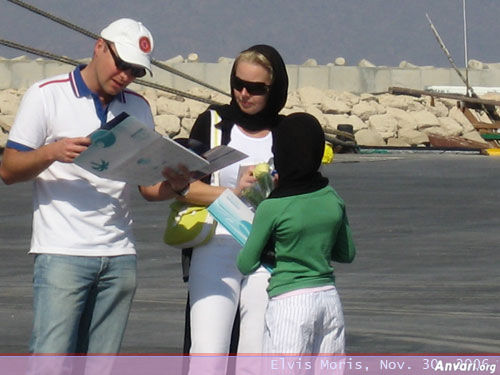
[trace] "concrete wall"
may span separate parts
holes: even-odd
[[[290,81],[290,91],[302,87],[312,86],[323,90],[331,89],[356,93],[372,93],[385,92],[391,86],[397,86],[415,89],[424,89],[428,86],[434,85],[455,86],[463,86],[462,82],[455,71],[451,68],[413,67],[409,68],[387,67],[332,66],[309,66],[287,65]],[[71,70],[73,67],[55,61],[43,59],[29,59],[24,56],[13,59],[0,59],[0,90],[9,88],[22,89],[29,87],[35,81]],[[229,77],[232,61],[219,63],[181,62],[168,65],[178,70],[225,91],[229,93]],[[154,66],[152,78],[144,77],[156,83],[178,90],[185,91],[199,85]],[[500,69],[477,69],[469,71],[469,81],[472,86],[500,87]]]

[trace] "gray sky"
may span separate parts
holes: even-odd
[[[185,57],[192,52],[197,52],[202,62],[216,62],[220,56],[233,57],[240,51],[254,44],[265,43],[275,46],[282,54],[287,64],[302,64],[307,58],[315,58],[320,65],[331,62],[337,57],[345,57],[349,65],[355,65],[364,58],[377,65],[398,66],[402,59],[418,65],[450,66],[438,44],[424,15],[428,13],[458,66],[464,67],[464,45],[462,0],[142,0],[25,0],[26,2],[93,32],[97,33],[110,22],[121,17],[130,17],[141,21],[152,31],[155,41],[154,57],[161,61],[180,55]],[[0,38],[13,41],[76,59],[90,56],[93,44],[91,39],[46,19],[6,0],[0,0]],[[500,0],[466,0],[468,57],[485,62],[500,62]],[[0,45],[0,56],[11,58],[25,53]]]

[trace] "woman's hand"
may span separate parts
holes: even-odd
[[[179,198],[185,195],[187,189],[190,185],[190,173],[188,169],[181,165],[180,165],[176,171],[170,168],[165,168],[162,173],[166,180],[151,186],[139,186],[139,191],[146,200],[151,201],[160,201],[175,198]]]
[[[255,166],[250,166],[245,169],[245,170],[241,176],[236,186],[233,191],[236,195],[240,196],[243,190],[253,185],[257,181],[253,173]]]
[[[164,169],[162,173],[165,178],[171,189],[174,193],[179,194],[187,188],[190,183],[190,172],[184,165],[179,165],[177,170],[172,169],[168,167]]]

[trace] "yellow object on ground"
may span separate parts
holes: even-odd
[[[486,149],[485,152],[487,155],[492,156],[500,156],[500,148],[492,148],[490,149]]]
[[[323,153],[322,162],[323,164],[327,164],[332,162],[334,158],[334,153],[332,145],[328,142],[325,142],[324,155]]]

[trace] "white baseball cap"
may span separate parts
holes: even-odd
[[[151,69],[151,55],[154,46],[152,34],[142,23],[128,18],[122,18],[113,22],[101,31],[101,37],[106,40],[114,43],[117,52],[120,58],[126,62],[144,67],[152,74]]]

